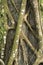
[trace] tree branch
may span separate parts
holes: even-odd
[[[22,30],[22,33],[21,33],[23,37],[28,44],[34,52],[37,56],[37,51],[33,46],[29,40],[25,35]]]
[[[26,24],[27,24],[31,31],[34,36],[38,39],[40,38],[35,34],[35,33],[33,29],[32,30],[31,26],[27,20],[28,19],[26,19],[28,14],[27,13],[24,17],[24,20]]]
[[[15,0],[11,0],[11,1],[15,8],[18,13],[20,11],[18,10],[14,1]]]
[[[16,59],[17,49],[18,49],[19,37],[21,30],[21,26],[22,28],[24,14],[25,13],[26,3],[27,0],[23,1],[25,0],[22,0],[21,9],[18,21],[16,32],[14,40],[14,43],[12,49],[11,56],[10,57],[7,65],[12,65],[14,59]]]
[[[8,7],[7,0],[4,0],[4,5],[5,13],[9,15],[8,16],[11,20],[13,26],[15,23],[13,18]],[[6,23],[7,23],[7,22],[6,21]]]

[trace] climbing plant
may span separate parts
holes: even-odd
[[[42,64],[43,65],[43,0],[0,0],[0,64],[3,65],[38,65]]]

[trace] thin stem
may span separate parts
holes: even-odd
[[[18,13],[20,11],[18,10],[14,1],[15,0],[11,0],[11,1],[15,8]]]
[[[39,59],[38,57],[33,65],[40,65],[41,62],[42,64],[43,60],[43,57],[40,57]]]
[[[29,40],[23,32],[22,30],[22,35],[25,40],[34,52],[37,56],[37,51],[33,46]]]
[[[16,55],[18,47],[19,39],[20,34],[22,25],[23,23],[23,19],[25,11],[26,5],[26,1],[28,0],[23,1],[25,0],[22,0],[21,9],[18,21],[16,32],[14,40],[14,43],[12,49],[11,56],[10,57],[7,65],[12,65],[14,59],[16,59]]]
[[[43,41],[42,36],[43,38],[41,27],[41,23],[39,10],[38,1],[36,0],[32,0],[32,2],[34,10],[35,16],[36,26],[39,38],[39,43],[41,50],[43,46],[42,39]]]
[[[0,63],[2,63],[2,65],[5,65],[4,61],[1,59],[0,58]]]
[[[43,53],[42,55],[43,47],[43,41],[42,43],[43,37],[41,27],[40,17],[39,10],[38,1],[37,0],[33,0],[32,2],[35,14],[36,26],[39,38],[39,42],[40,48],[38,52],[38,56],[34,64],[32,65],[39,65],[42,61],[43,63]],[[40,52],[40,50],[41,50],[41,51]]]
[[[26,65],[28,64],[28,54],[26,46],[24,42],[23,43],[23,39],[20,39],[20,43],[22,47],[23,51],[24,61],[25,64],[26,62]],[[25,50],[24,51],[24,49],[25,49]]]
[[[28,14],[27,13],[24,17],[24,20],[26,24],[27,24],[31,31],[34,36],[38,39],[40,38],[35,34],[35,33],[33,29],[32,30],[31,26],[27,20],[28,19],[26,19]]]
[[[12,16],[8,7],[7,0],[4,0],[4,5],[5,13],[9,15],[8,16],[11,20],[12,24],[15,24],[14,20]]]

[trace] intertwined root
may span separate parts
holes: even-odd
[[[42,34],[41,25],[39,12],[39,8],[38,1],[36,0],[28,0],[30,1],[27,0],[23,1],[25,0],[20,1],[22,0],[18,1],[20,0],[3,0],[3,2],[5,13],[5,17],[4,15],[5,19],[5,22],[4,27],[6,28],[7,36],[6,41],[6,45],[3,47],[5,47],[4,58],[3,59],[5,63],[5,65],[38,65],[43,62],[43,43]]]

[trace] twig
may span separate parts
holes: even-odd
[[[22,47],[23,50],[24,62],[26,65],[28,64],[28,54],[26,46],[24,42],[23,43],[23,39],[20,39],[20,43]],[[24,49],[25,49],[25,50],[24,51]]]
[[[33,46],[29,40],[23,32],[22,30],[22,33],[21,33],[23,37],[28,44],[34,52],[37,56],[37,51]]]
[[[15,8],[18,13],[20,11],[18,10],[14,1],[15,0],[11,0],[11,1]]]
[[[32,30],[31,26],[27,20],[27,17],[28,13],[24,16],[24,20],[30,29],[33,35],[38,39],[40,38],[35,34],[35,33],[33,29]]]
[[[4,5],[5,13],[9,15],[8,16],[11,20],[11,21],[14,26],[15,23],[13,18],[8,7],[7,0],[4,0]]]

